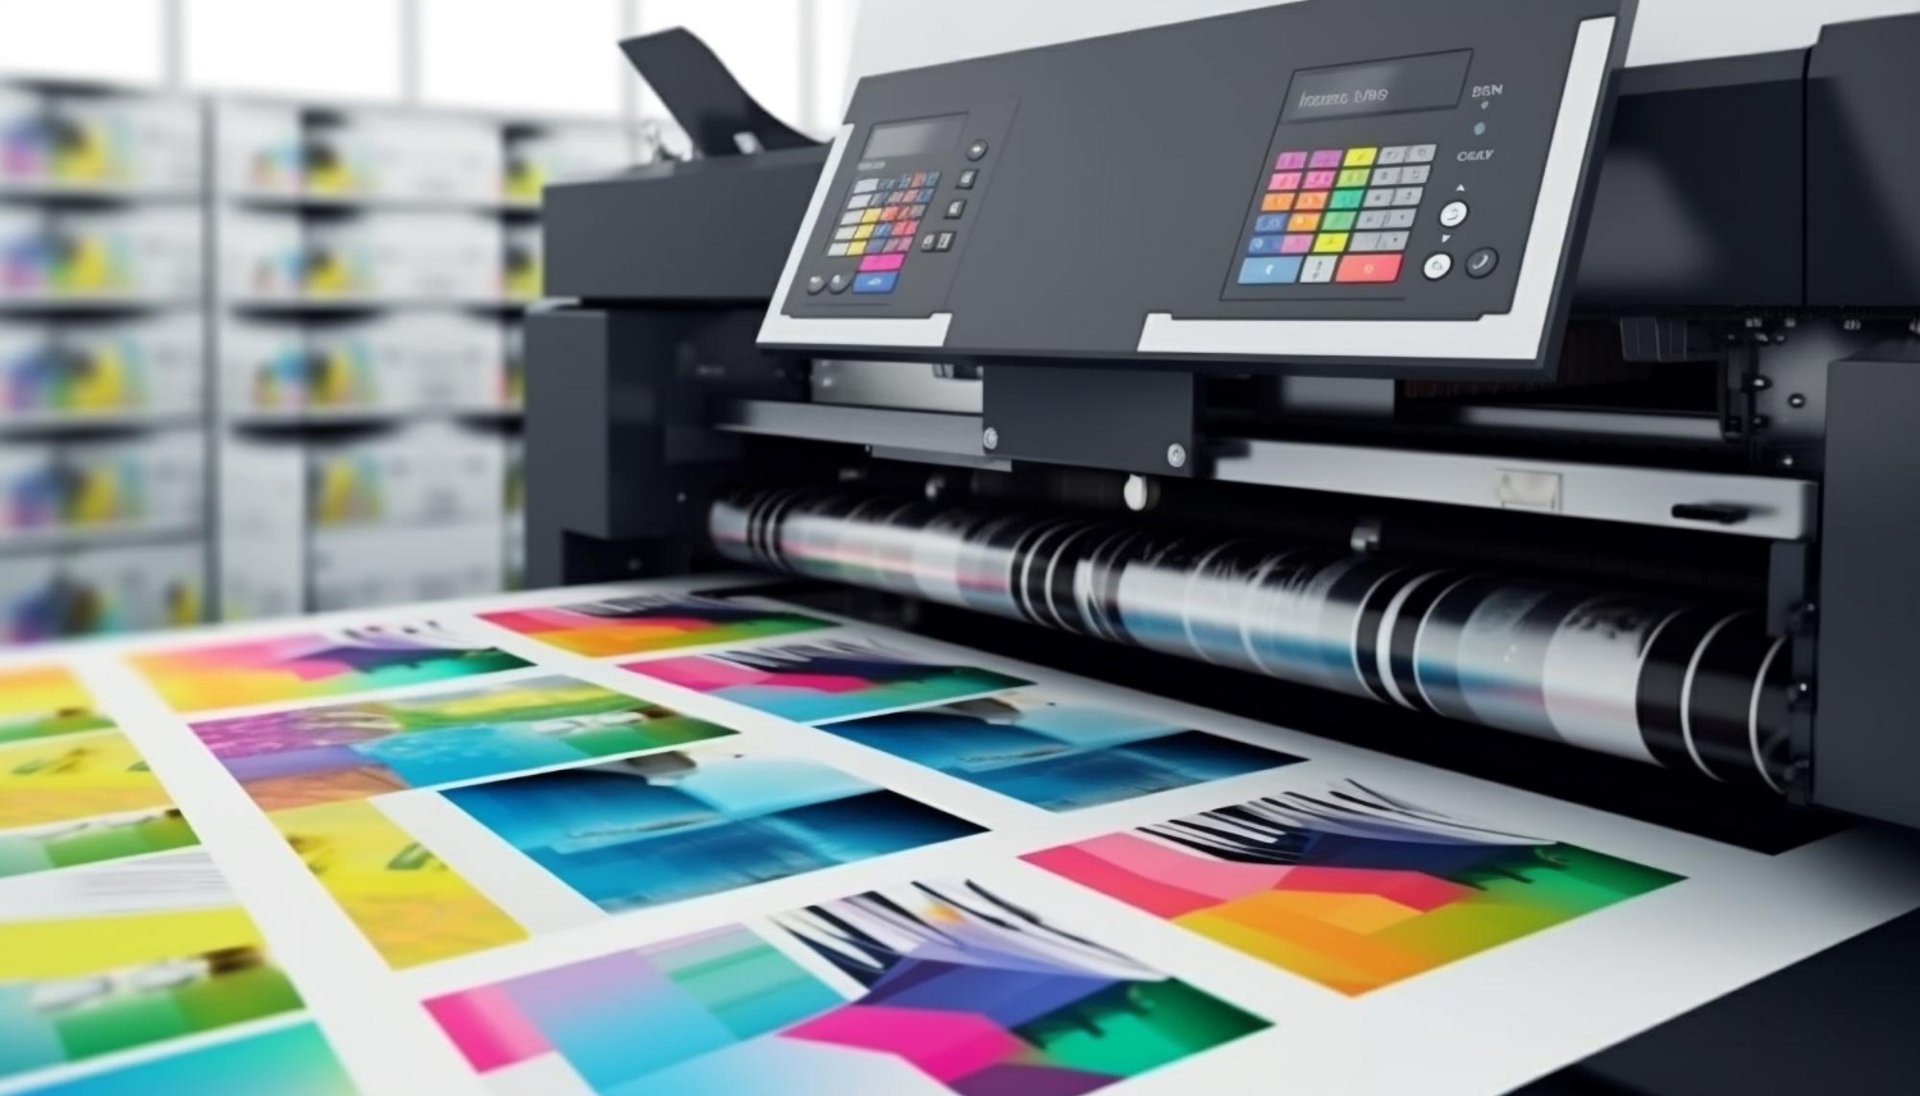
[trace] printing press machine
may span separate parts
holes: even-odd
[[[864,78],[831,145],[808,144],[723,80],[710,53],[679,33],[627,45],[707,155],[547,193],[549,294],[574,299],[529,323],[529,573],[533,585],[576,583],[754,564],[784,596],[1421,760],[1767,852],[1856,820],[1920,828],[1920,678],[1907,665],[1920,615],[1920,452],[1910,420],[1920,408],[1920,75],[1920,15],[1832,24],[1811,48],[1627,68],[1633,0],[1309,0]],[[1545,1092],[1906,1091],[1911,1054],[1901,1019],[1920,1007],[1920,915],[1910,915],[1539,1082]]]

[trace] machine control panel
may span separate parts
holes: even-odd
[[[1605,137],[1610,76],[1623,60],[1634,0],[1304,0],[1246,12],[862,80],[761,337],[765,346],[830,351],[937,351],[944,361],[1047,357],[1209,359],[1322,374],[1414,375],[1551,373],[1597,152]]]

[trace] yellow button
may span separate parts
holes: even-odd
[[[1341,253],[1346,249],[1350,235],[1346,233],[1324,233],[1316,236],[1313,248],[1314,253]]]
[[[1344,170],[1339,174],[1336,186],[1344,188],[1363,188],[1368,185],[1370,173],[1367,169]]]
[[[858,240],[865,240],[871,237],[874,230],[874,226],[870,224],[864,224],[856,228],[853,239]]]
[[[1295,193],[1270,193],[1265,196],[1262,202],[1262,212],[1272,213],[1279,212],[1287,212],[1293,208],[1295,197]]]
[[[859,256],[865,254],[868,245],[866,241],[856,241],[849,245],[847,254],[851,256]]]
[[[1344,166],[1348,168],[1370,167],[1375,163],[1379,149],[1375,147],[1349,149],[1346,154]]]
[[[1318,213],[1295,213],[1290,218],[1287,227],[1288,232],[1313,232],[1319,228],[1322,215]]]
[[[862,223],[871,224],[878,222],[881,217],[882,210],[877,208],[872,208],[865,210],[862,216]]]

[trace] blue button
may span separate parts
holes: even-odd
[[[1269,214],[1259,216],[1256,220],[1254,229],[1256,233],[1279,233],[1285,231],[1288,220],[1288,214]]]
[[[891,294],[894,290],[899,275],[894,272],[860,274],[854,279],[853,292],[857,294]],[[1296,271],[1299,265],[1297,258],[1294,262]]]
[[[941,173],[937,171],[926,173],[926,185],[930,187],[937,187],[941,178]]]
[[[1238,283],[1244,285],[1292,284],[1296,282],[1303,263],[1303,256],[1286,256],[1273,258],[1251,258],[1244,261],[1238,275]]]
[[[1252,236],[1246,253],[1250,256],[1271,256],[1281,254],[1281,250],[1283,237],[1279,235]]]

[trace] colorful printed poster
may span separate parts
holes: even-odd
[[[188,713],[278,702],[333,698],[384,689],[428,684],[527,667],[526,661],[441,625],[430,622],[416,625],[367,627],[158,651],[134,656],[131,660],[175,710]]]
[[[595,658],[637,654],[699,645],[736,643],[833,627],[833,623],[780,609],[758,608],[714,599],[672,594],[643,594],[587,603],[482,614],[480,618],[569,652]]]
[[[357,1090],[320,1032],[312,1023],[304,1023],[36,1089],[36,1096],[128,1096],[132,1094],[187,1094],[201,1096],[355,1096]]]
[[[0,744],[110,728],[114,725],[94,709],[92,699],[71,672],[60,666],[38,666],[22,669],[0,671]]]
[[[257,930],[203,850],[184,850],[145,858],[0,880],[0,1078],[289,1012],[302,1005],[288,979],[272,964]]]
[[[1677,875],[1545,838],[1502,832],[1348,781],[1318,795],[1287,793],[1031,854],[1025,860],[1229,947],[1353,996],[1366,993],[1680,881]]]
[[[196,724],[193,731],[265,811],[275,811],[502,775],[718,738],[734,733],[637,698],[566,677],[554,676],[472,686],[445,693],[278,712]]]
[[[962,1093],[971,1096],[1044,1096],[1092,1092],[1266,1029],[1268,1023],[1097,942],[1087,925],[1065,925],[1027,900],[1006,901],[993,888],[963,879],[915,884],[814,906],[776,919],[768,933],[785,938],[786,951],[747,928],[735,927],[564,967],[431,1000],[426,1007],[472,1065],[497,1091],[705,1096],[714,1093],[780,1092],[785,1096],[844,1096],[849,1093]],[[804,966],[791,952],[817,960]]]
[[[745,754],[712,747],[701,751],[658,753],[600,765],[556,771],[450,789],[442,795],[584,897],[608,911],[635,909],[711,894],[983,832],[979,827],[810,759]]]
[[[526,930],[375,806],[367,801],[348,801],[274,813],[269,818],[346,915],[392,967],[403,968],[472,953],[528,938]]]
[[[100,862],[196,845],[198,838],[177,807],[165,806],[119,814],[0,830],[0,878]]]
[[[115,729],[24,740],[0,747],[0,831],[166,807],[171,803],[166,791],[129,739]]]
[[[1303,758],[1134,714],[1060,698],[1036,689],[823,725],[821,729],[1038,807],[1056,811],[1079,809],[1296,763]]]
[[[1033,684],[1025,680],[979,668],[928,663],[866,643],[828,641],[632,663],[624,669],[798,722],[814,722],[858,716],[891,709],[938,703]]]

